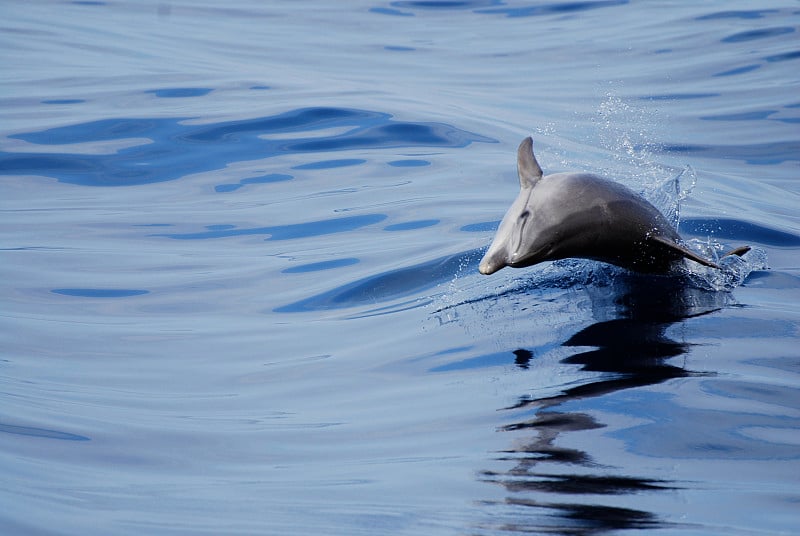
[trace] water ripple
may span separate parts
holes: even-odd
[[[220,184],[215,187],[215,192],[231,192],[239,189],[246,185],[255,184],[261,184],[286,181],[290,180],[294,178],[293,175],[272,173],[264,175],[242,179],[238,183]]]
[[[283,273],[304,273],[327,270],[353,265],[358,263],[361,261],[356,258],[343,258],[328,261],[324,261],[289,267],[281,271]]]
[[[359,165],[367,162],[363,159],[335,159],[333,160],[327,160],[298,165],[293,167],[292,169],[299,170],[310,170],[329,169]]]
[[[79,435],[61,431],[35,427],[12,425],[0,423],[0,433],[5,433],[19,435],[61,440],[76,441],[90,441],[89,437]]]
[[[505,15],[510,18],[565,14],[569,14],[602,8],[618,6],[628,4],[630,0],[613,0],[554,2],[522,7],[506,7],[502,0],[411,0],[390,2],[391,8],[375,7],[369,10],[374,13],[397,16],[414,16],[416,11],[469,11],[480,14],[496,14]]]
[[[725,43],[736,43],[768,38],[795,32],[794,28],[790,27],[777,27],[775,28],[768,28],[743,32],[734,34],[720,40]]]
[[[501,0],[400,0],[391,3],[392,6],[397,8],[437,10],[469,10],[502,4]]]
[[[151,93],[160,98],[183,98],[204,96],[214,90],[211,88],[164,88],[160,89],[149,90],[145,93]]]
[[[62,182],[87,186],[109,186],[138,185],[174,180],[192,174],[220,169],[237,162],[300,153],[360,149],[420,147],[464,147],[474,142],[495,143],[495,140],[441,123],[396,121],[390,114],[365,110],[325,107],[315,107],[294,110],[272,116],[202,125],[185,124],[189,118],[119,118],[94,121],[9,136],[32,145],[23,152],[0,152],[0,173],[8,175],[31,175],[52,177]],[[96,144],[108,140],[130,140],[134,143],[111,154],[74,154],[69,146],[80,143]],[[322,169],[362,163],[361,159],[338,159],[306,164],[295,169]],[[313,132],[330,128],[338,129],[337,133],[324,137],[314,136]],[[184,88],[163,96],[196,96]],[[227,192],[239,187],[244,181],[239,185],[223,185],[217,192]],[[291,134],[290,139],[280,139],[280,134]]]
[[[238,228],[232,225],[214,225],[206,226],[206,231],[183,233],[168,233],[151,235],[157,237],[163,237],[181,240],[197,240],[227,238],[236,236],[259,235],[268,235],[267,240],[282,240],[312,237],[336,233],[347,232],[383,221],[388,217],[383,214],[372,214],[322,220],[295,224],[249,228]]]
[[[454,273],[464,269],[476,270],[479,258],[477,254],[480,250],[475,250],[442,257],[429,261],[363,278],[306,299],[279,307],[273,310],[282,313],[337,309],[352,307],[365,304],[374,304],[411,296],[451,280]]]
[[[600,1],[580,1],[560,3],[550,3],[518,8],[507,7],[481,10],[480,13],[494,14],[498,13],[503,14],[510,18],[565,14],[569,14],[602,8],[621,6],[629,3],[629,0],[604,0]]]
[[[384,228],[385,231],[393,232],[394,231],[403,231],[414,230],[433,226],[438,224],[441,220],[433,219],[429,219],[427,220],[419,220],[389,225]]]
[[[52,293],[68,296],[76,297],[99,298],[120,298],[144,295],[149,293],[149,290],[133,289],[107,289],[85,288],[60,288],[51,290]]]
[[[750,20],[764,18],[765,14],[769,14],[778,13],[778,10],[772,9],[768,9],[766,10],[750,10],[730,11],[726,11],[708,14],[697,17],[695,20],[700,21],[728,19],[737,19]]]
[[[800,161],[800,153],[797,152],[797,141],[783,141],[781,142],[763,143],[744,145],[716,145],[694,144],[662,144],[658,146],[653,146],[654,150],[666,153],[675,153],[690,154],[717,159],[737,159],[755,165],[772,165],[790,161]]]
[[[800,236],[754,223],[730,218],[689,218],[681,221],[679,228],[681,232],[697,236],[706,236],[711,235],[718,239],[726,239],[749,242],[780,247],[800,247]]]

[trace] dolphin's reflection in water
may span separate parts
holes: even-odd
[[[503,503],[514,511],[499,523],[492,523],[492,529],[507,532],[583,535],[628,529],[647,529],[674,525],[651,512],[633,507],[632,501],[606,500],[602,497],[664,492],[681,486],[673,482],[624,474],[625,469],[599,465],[587,449],[559,445],[561,438],[569,433],[603,428],[607,426],[589,413],[557,409],[578,400],[605,396],[619,391],[661,383],[671,379],[706,374],[687,370],[673,359],[689,351],[690,343],[673,340],[666,331],[687,318],[710,313],[728,304],[731,295],[690,288],[682,279],[636,276],[625,276],[609,287],[588,289],[596,322],[572,335],[562,343],[564,347],[588,348],[564,358],[561,363],[580,365],[582,370],[604,373],[594,381],[563,390],[560,394],[537,398],[527,394],[519,397],[518,402],[503,410],[523,414],[529,418],[500,427],[501,432],[530,432],[530,437],[516,440],[514,445],[501,453],[495,460],[512,463],[512,467],[504,471],[483,471],[480,476],[484,481],[502,486],[509,493]],[[513,351],[515,363],[522,368],[532,367],[535,357],[531,351],[521,348]],[[517,507],[528,507],[536,515],[529,516]]]

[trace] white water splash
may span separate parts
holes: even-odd
[[[690,197],[698,181],[697,173],[689,164],[679,173],[665,180],[664,175],[669,172],[657,162],[652,150],[654,146],[650,140],[655,137],[649,134],[650,127],[659,121],[658,112],[627,101],[609,92],[598,108],[600,144],[611,152],[617,165],[621,168],[633,168],[636,175],[635,181],[640,187],[640,193],[665,215],[670,224],[677,228],[681,220],[681,204]],[[708,268],[688,260],[678,274],[687,276],[691,285],[704,290],[728,291],[742,285],[751,272],[768,268],[766,252],[760,248],[752,248],[747,254],[725,256],[726,252],[743,244],[722,244],[710,234],[705,241],[695,239],[686,241],[689,247],[718,264],[721,269]]]
[[[742,285],[750,274],[754,271],[769,269],[766,251],[762,248],[754,247],[742,255],[725,255],[730,250],[710,236],[706,240],[692,239],[687,241],[687,245],[718,264],[720,269],[702,266],[696,263],[687,262],[683,272],[694,287],[702,289],[721,291],[730,291]]]

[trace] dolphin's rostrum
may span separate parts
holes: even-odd
[[[482,274],[491,274],[506,266],[518,268],[530,266],[544,261],[568,258],[585,258],[613,264],[637,272],[661,274],[670,272],[676,263],[685,258],[709,267],[720,268],[716,264],[694,253],[681,244],[679,235],[663,215],[650,203],[621,184],[587,173],[558,173],[544,176],[532,150],[532,140],[529,136],[519,145],[517,158],[520,192],[502,220],[492,243],[478,266]],[[741,248],[734,253],[741,254],[750,248]]]

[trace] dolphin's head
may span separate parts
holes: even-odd
[[[485,275],[489,275],[507,266],[514,267],[526,267],[549,259],[554,250],[554,242],[547,237],[547,232],[537,232],[538,225],[534,209],[531,205],[532,195],[531,189],[523,188],[501,222],[490,246],[480,263],[479,272]]]
[[[542,176],[542,171],[532,152],[532,138],[526,138],[519,146],[517,159],[520,184],[520,191],[516,199],[505,215],[499,226],[493,241],[480,263],[479,272],[487,276],[506,266],[518,267],[529,266],[546,259],[553,244],[539,234],[531,232],[533,227],[532,223],[536,216],[533,211],[532,203],[534,187]]]

